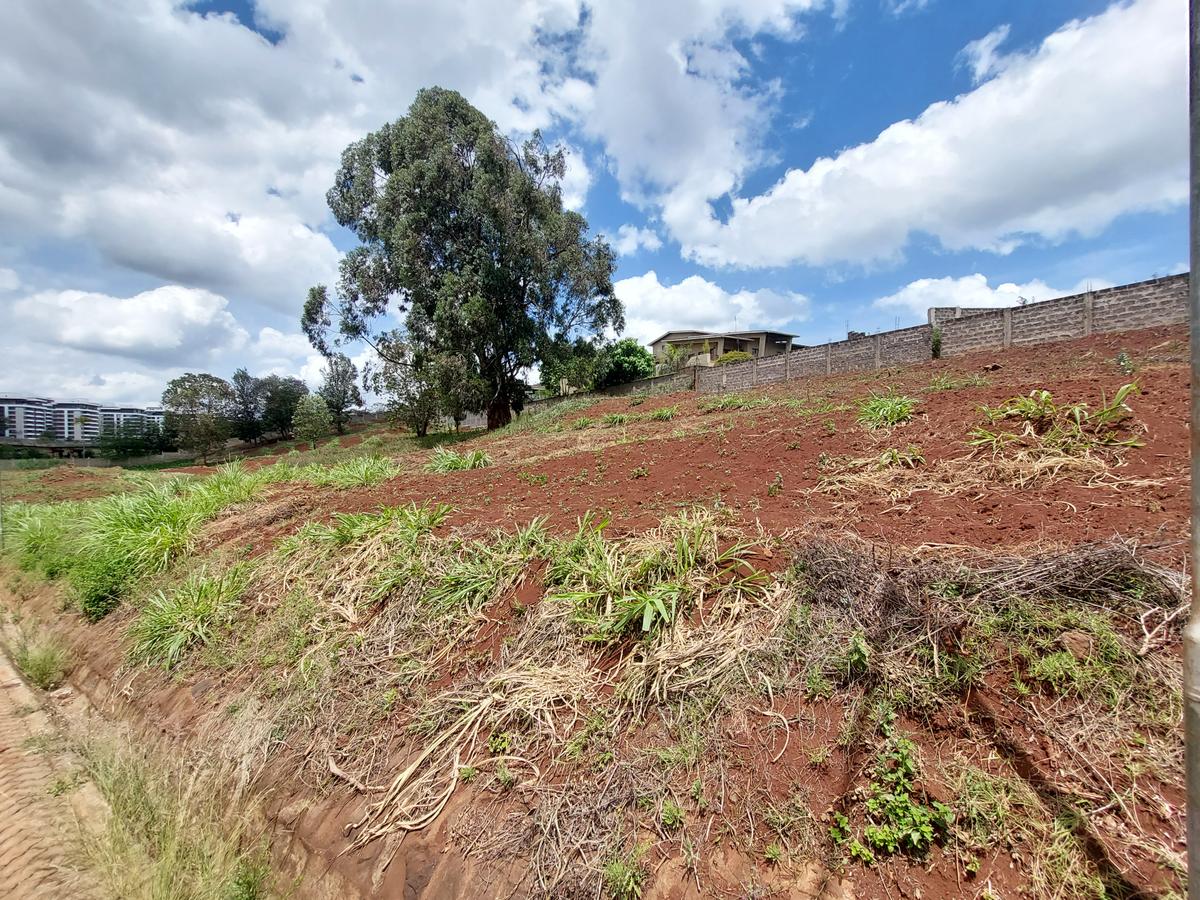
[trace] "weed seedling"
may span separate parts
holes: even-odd
[[[782,846],[778,843],[771,843],[764,849],[764,859],[768,864],[777,865],[783,861],[785,852]]]
[[[777,472],[767,488],[767,493],[769,497],[774,497],[779,495],[783,488],[783,481],[781,473]]]
[[[673,801],[668,799],[663,802],[660,818],[660,822],[664,828],[670,831],[676,830],[682,826],[685,818],[683,809]]]

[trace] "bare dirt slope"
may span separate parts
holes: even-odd
[[[1183,889],[1184,827],[1178,680],[1188,502],[1186,331],[1172,327],[937,361],[907,369],[804,380],[741,395],[600,399],[536,413],[501,434],[469,436],[461,448],[486,450],[491,466],[442,474],[426,471],[427,450],[398,454],[399,475],[374,486],[337,490],[294,479],[259,485],[254,500],[224,509],[195,537],[189,554],[95,625],[60,610],[62,591],[25,575],[10,577],[10,602],[43,617],[73,645],[80,689],[152,731],[242,765],[276,830],[278,858],[313,896],[914,897],[1172,896]],[[154,591],[176,597],[186,576],[205,582],[238,572],[230,604],[170,672],[128,657]],[[911,415],[893,427],[869,428],[858,420],[872,393],[913,399]],[[316,453],[372,453],[372,438]]]

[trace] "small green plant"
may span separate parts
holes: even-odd
[[[768,497],[773,497],[777,496],[782,492],[783,486],[783,479],[781,473],[776,472],[774,478],[769,484],[767,490]]]
[[[842,846],[852,835],[849,819],[843,812],[836,811],[832,813],[832,820],[829,829],[829,834],[831,839],[835,846]]]
[[[644,403],[646,399],[646,394],[636,394],[630,397],[629,404],[630,407],[635,407]]]
[[[887,449],[881,454],[876,463],[876,468],[883,469],[895,466],[914,469],[923,464],[925,459],[920,447],[910,444],[903,450],[892,448]]]
[[[932,330],[931,335],[931,355],[933,359],[940,359],[942,352],[942,339],[943,335],[940,327],[935,326]]]
[[[647,468],[644,466],[638,466],[631,471],[630,477],[634,479],[638,479],[647,477],[649,473]]]
[[[647,847],[640,844],[632,850],[610,858],[603,868],[605,887],[613,900],[636,900],[642,896],[642,888],[646,873],[641,861]]]
[[[492,465],[492,458],[481,448],[460,453],[454,450],[443,446],[435,448],[431,457],[425,467],[427,471],[442,473],[483,468]]]
[[[1132,376],[1136,371],[1136,366],[1131,356],[1126,350],[1122,349],[1117,355],[1115,361],[1120,371],[1127,376]]]
[[[582,430],[590,427],[596,423],[596,419],[584,416],[574,419],[570,424],[570,428],[574,430]]]
[[[69,653],[50,633],[44,633],[32,638],[22,633],[14,649],[13,661],[22,674],[34,685],[44,690],[50,690],[62,683],[69,669]]]
[[[354,458],[328,467],[322,466],[305,467],[299,471],[299,477],[318,487],[330,487],[343,490],[357,487],[372,486],[391,479],[399,473],[399,468],[391,459],[377,456],[365,456]]]
[[[601,424],[607,427],[619,427],[629,424],[633,417],[628,414],[622,413],[611,413],[602,417]]]
[[[825,419],[822,424],[823,429],[827,435],[832,436],[837,433],[837,429],[836,422],[831,419]]]
[[[786,855],[784,849],[778,842],[774,842],[766,846],[764,853],[764,859],[768,864],[777,865],[781,863]]]
[[[808,753],[808,758],[810,765],[819,768],[823,767],[829,760],[831,756],[831,749],[827,746],[813,747]]]
[[[478,768],[471,766],[461,766],[458,771],[459,780],[466,784],[470,784],[478,776]]]
[[[872,393],[870,397],[860,402],[859,406],[858,421],[870,430],[896,426],[909,420],[917,404],[916,400],[893,391],[881,394]]]
[[[959,376],[955,376],[949,373],[940,373],[932,378],[926,390],[931,391],[946,391],[969,387],[976,387],[988,385],[988,380],[984,377],[975,373]]]
[[[660,821],[663,827],[670,831],[678,830],[683,825],[685,818],[684,810],[672,800],[668,799],[663,801],[660,817]]]
[[[544,486],[548,481],[548,475],[543,473],[533,473],[522,471],[517,476],[519,480],[532,486]]]
[[[918,771],[915,745],[907,738],[892,734],[890,724],[884,726],[887,744],[877,760],[876,769],[870,788],[872,792],[865,805],[870,822],[863,831],[864,842],[872,852],[890,855],[901,852],[922,856],[936,840],[942,839],[948,834],[953,817],[951,808],[938,801],[926,802],[914,792]]]
[[[509,753],[512,747],[513,739],[513,735],[508,732],[496,732],[489,736],[487,745],[490,753],[494,754],[505,754]]]
[[[832,684],[825,675],[818,671],[810,671],[806,677],[805,686],[805,692],[808,699],[827,699],[832,696],[834,688]]]
[[[855,681],[867,673],[869,667],[871,652],[865,636],[862,632],[856,632],[852,635],[841,667],[847,682]]]
[[[501,759],[496,766],[495,777],[497,782],[503,790],[509,790],[517,784],[517,775],[510,770],[505,762]]]
[[[664,422],[672,420],[677,413],[679,406],[672,406],[662,407],[645,415],[646,421],[651,421]]]

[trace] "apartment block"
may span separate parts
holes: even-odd
[[[46,441],[95,442],[104,431],[115,430],[132,423],[162,427],[165,413],[161,407],[108,406],[83,400],[69,400],[57,401],[46,398],[0,396],[0,437],[28,441]]]

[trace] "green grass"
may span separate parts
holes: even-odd
[[[425,467],[427,471],[442,473],[483,468],[492,465],[492,458],[482,449],[469,450],[461,453],[445,447],[437,447]]]
[[[169,592],[160,591],[150,597],[128,629],[129,657],[135,663],[172,669],[179,664],[188,650],[194,646],[211,644],[221,630],[231,623],[246,583],[246,572],[243,567],[235,566],[219,574],[212,575],[203,570],[191,574],[177,587]]]
[[[177,477],[161,481],[135,480],[136,490],[95,500],[55,506],[18,507],[11,518],[9,551],[22,567],[49,578],[64,577],[70,587],[71,595],[85,617],[95,622],[109,612],[142,580],[165,570],[178,558],[191,550],[201,525],[229,505],[252,499],[266,479],[236,463],[219,468],[213,476],[203,479]]]
[[[56,638],[46,632],[32,638],[25,634],[21,635],[13,651],[13,662],[29,682],[44,690],[51,690],[63,682],[70,667],[69,653]]]
[[[892,391],[881,394],[872,393],[871,396],[859,403],[858,421],[869,429],[876,429],[896,426],[909,420],[917,404],[917,400]]]
[[[344,489],[376,485],[396,477],[401,469],[390,459],[378,456],[363,456],[340,462],[328,467],[321,466],[307,467],[300,471],[300,477],[319,487],[329,487]]]

